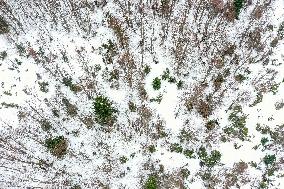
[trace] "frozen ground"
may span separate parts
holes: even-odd
[[[3,21],[9,23],[9,32],[0,34],[0,188],[124,188],[169,189],[180,188],[199,189],[212,188],[216,189],[239,188],[243,189],[258,188],[284,189],[284,42],[284,2],[280,0],[273,0],[269,3],[255,0],[245,1],[237,19],[229,13],[236,11],[230,1],[215,0],[209,1],[75,1],[12,1],[0,1],[0,27],[4,28]],[[100,123],[93,104],[99,96],[107,97],[115,111],[106,123]],[[65,141],[50,148],[47,143],[48,139],[54,139],[61,135]]]

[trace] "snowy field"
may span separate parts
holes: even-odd
[[[20,188],[123,189],[284,189],[284,0],[132,0],[0,0],[0,189]]]

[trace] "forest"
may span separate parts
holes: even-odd
[[[0,189],[137,189],[284,189],[284,4],[284,0],[0,0]]]

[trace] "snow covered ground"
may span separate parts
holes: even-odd
[[[232,13],[238,0],[232,1],[213,0],[209,1],[118,1],[42,1],[13,0],[0,2],[0,27],[3,21],[9,23],[9,32],[0,34],[0,188],[124,188],[169,189],[180,188],[199,189],[212,188],[216,189],[239,188],[243,189],[258,188],[280,189],[284,188],[284,44],[284,0],[273,0],[269,3],[255,0],[244,2],[238,20]],[[105,97],[115,110],[105,123],[101,123],[94,105],[98,97]]]

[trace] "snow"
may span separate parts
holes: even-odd
[[[192,189],[206,188],[206,181],[202,180],[201,175],[209,170],[212,175],[220,178],[222,183],[217,184],[216,188],[221,188],[225,177],[233,168],[236,163],[243,162],[248,163],[253,162],[257,163],[257,169],[249,165],[244,175],[249,179],[249,183],[241,184],[241,188],[256,188],[266,170],[262,157],[268,154],[276,154],[278,164],[284,156],[283,146],[276,144],[274,148],[264,149],[261,145],[261,138],[266,137],[273,141],[269,134],[264,135],[256,129],[257,124],[266,125],[272,130],[284,124],[284,108],[276,109],[275,104],[284,101],[284,88],[283,39],[273,51],[273,55],[269,58],[276,61],[266,66],[260,63],[252,64],[247,63],[246,57],[254,57],[262,52],[255,50],[249,52],[246,46],[242,48],[238,46],[236,52],[241,60],[238,64],[229,64],[220,69],[213,68],[207,77],[208,64],[216,54],[215,48],[206,46],[211,42],[213,34],[208,34],[209,39],[204,41],[194,41],[199,45],[190,44],[188,54],[183,62],[178,62],[173,51],[176,47],[178,39],[184,35],[192,42],[195,36],[198,40],[203,39],[206,26],[206,19],[209,13],[205,11],[199,23],[194,19],[194,11],[190,10],[183,35],[177,33],[175,21],[180,23],[187,1],[180,1],[176,4],[170,21],[153,14],[151,7],[146,1],[143,6],[144,16],[134,12],[140,4],[129,2],[133,12],[122,11],[115,1],[109,1],[106,6],[94,10],[89,16],[92,30],[90,35],[80,30],[76,24],[75,18],[64,11],[71,27],[68,33],[59,23],[57,29],[48,15],[48,22],[40,21],[40,17],[23,27],[30,29],[25,34],[21,33],[18,37],[0,35],[0,52],[7,51],[7,57],[0,61],[0,103],[16,103],[20,108],[7,108],[0,105],[0,137],[14,142],[0,141],[0,180],[4,188],[19,187],[41,187],[45,188],[68,187],[78,183],[83,188],[142,188],[149,175],[154,174],[159,178],[166,174],[175,174],[185,167],[190,171],[190,176],[184,179],[185,187]],[[121,23],[129,37],[129,52],[134,58],[137,68],[133,75],[135,85],[131,86],[125,80],[126,71],[117,61],[126,50],[119,47],[117,56],[113,57],[113,64],[106,64],[103,60],[107,51],[101,47],[109,41],[119,44],[117,33],[107,26],[107,12],[120,20],[130,19],[134,24],[133,29],[125,23]],[[91,128],[87,128],[83,120],[90,115],[93,120],[92,100],[98,95],[103,95],[109,98],[117,110],[115,125],[105,127],[95,122]],[[228,120],[230,113],[229,107],[233,104],[240,104],[246,117],[246,126],[248,130],[248,140],[243,141],[233,138],[226,142],[222,142],[223,129],[232,123]],[[240,20],[228,24],[222,33],[216,33],[216,41],[239,44],[240,37],[251,23],[249,13],[255,8],[251,6],[240,14]],[[207,100],[211,94],[215,101],[221,99],[221,103],[217,103],[211,116],[203,118],[195,108],[189,112],[184,105],[185,101],[194,95],[199,84],[208,84],[197,99]],[[276,94],[269,92],[263,93],[262,102],[250,107],[256,98],[257,88],[252,83],[267,73],[268,82],[263,79],[264,83],[269,82],[268,68],[278,71],[272,81],[279,85]],[[58,159],[51,154],[44,145],[45,139],[53,136],[64,136],[68,142],[68,152],[62,159]],[[220,163],[210,169],[201,166],[197,152],[200,146],[206,147],[207,151],[218,150],[222,154]],[[219,73],[223,74],[226,67],[243,74],[247,67],[251,72],[243,83],[236,82],[232,73],[217,91],[212,83],[214,79]],[[284,1],[274,1],[272,5],[275,9],[267,14],[275,29],[284,19]],[[184,88],[178,89],[176,83],[171,83],[166,80],[161,80],[161,89],[154,91],[152,83],[156,76],[160,78],[165,70],[169,69],[171,75],[184,82]],[[26,49],[31,48],[38,53],[41,48],[45,55],[37,55],[41,62],[32,57],[20,56],[12,40],[19,44],[23,44]],[[279,170],[275,171],[272,189],[284,188],[283,176],[280,177],[284,165],[279,165]],[[66,76],[71,76],[73,84],[79,84],[84,90],[80,92],[71,91],[61,80]],[[61,98],[66,98],[78,108],[76,116],[69,116]],[[119,69],[120,78],[116,81],[120,87],[114,88],[108,80],[109,72],[114,69]],[[19,8],[21,2],[27,7],[26,1],[11,1],[12,8],[18,13],[21,20],[25,20]],[[52,129],[46,133],[41,130],[40,120],[48,120],[52,125]],[[170,152],[169,146],[174,143],[180,143],[183,148],[183,153]],[[219,125],[212,131],[208,131],[205,126],[208,121],[217,119]],[[191,139],[181,142],[180,135],[182,128],[193,135]],[[21,159],[32,163],[6,160],[7,154],[12,154]],[[40,91],[38,82],[48,82],[48,93]],[[44,170],[38,167],[41,159],[53,164]],[[183,154],[185,149],[193,149],[195,158],[188,158]],[[147,95],[146,100],[140,97],[139,84],[145,88]],[[162,39],[163,32],[161,28],[167,24],[170,24],[166,38]],[[131,113],[128,106],[131,100],[139,109]],[[152,69],[148,75],[141,74],[145,65],[149,65]],[[141,25],[145,28],[145,42],[141,45]],[[149,145],[154,145],[157,151],[150,153],[148,149]],[[25,174],[2,167],[4,165],[10,168],[20,169]],[[150,99],[156,98],[162,96],[161,102],[151,102]],[[53,116],[52,109],[59,110],[59,117]],[[94,89],[88,89],[85,85],[94,82]],[[224,61],[230,62],[232,57],[224,55]],[[27,113],[27,117],[19,119],[19,113]],[[150,112],[149,118],[141,113],[149,113],[141,107],[145,107]],[[125,163],[120,162],[120,157],[128,157]],[[19,59],[23,63],[18,66],[14,59]],[[164,173],[158,172],[161,164],[164,168]],[[215,24],[209,24],[209,31],[214,28]],[[63,60],[62,53],[66,53],[67,61]],[[153,49],[149,50],[151,38],[153,43]],[[68,3],[61,2],[67,11]],[[162,130],[166,135],[162,137],[158,136]],[[256,26],[260,27],[263,22],[255,22]],[[8,151],[10,145],[14,146],[15,150]],[[275,31],[263,36],[276,35]],[[100,71],[94,69],[98,65],[102,67]],[[32,2],[29,9],[36,9]],[[88,73],[85,68],[91,69],[92,74]],[[198,7],[194,3],[192,10]],[[142,56],[142,46],[145,50]],[[159,120],[162,126],[158,128]],[[81,9],[82,13],[88,9]],[[256,27],[250,26],[252,31]],[[241,148],[236,149],[235,144]],[[224,89],[223,95],[220,90]],[[49,61],[43,59],[48,57]]]

